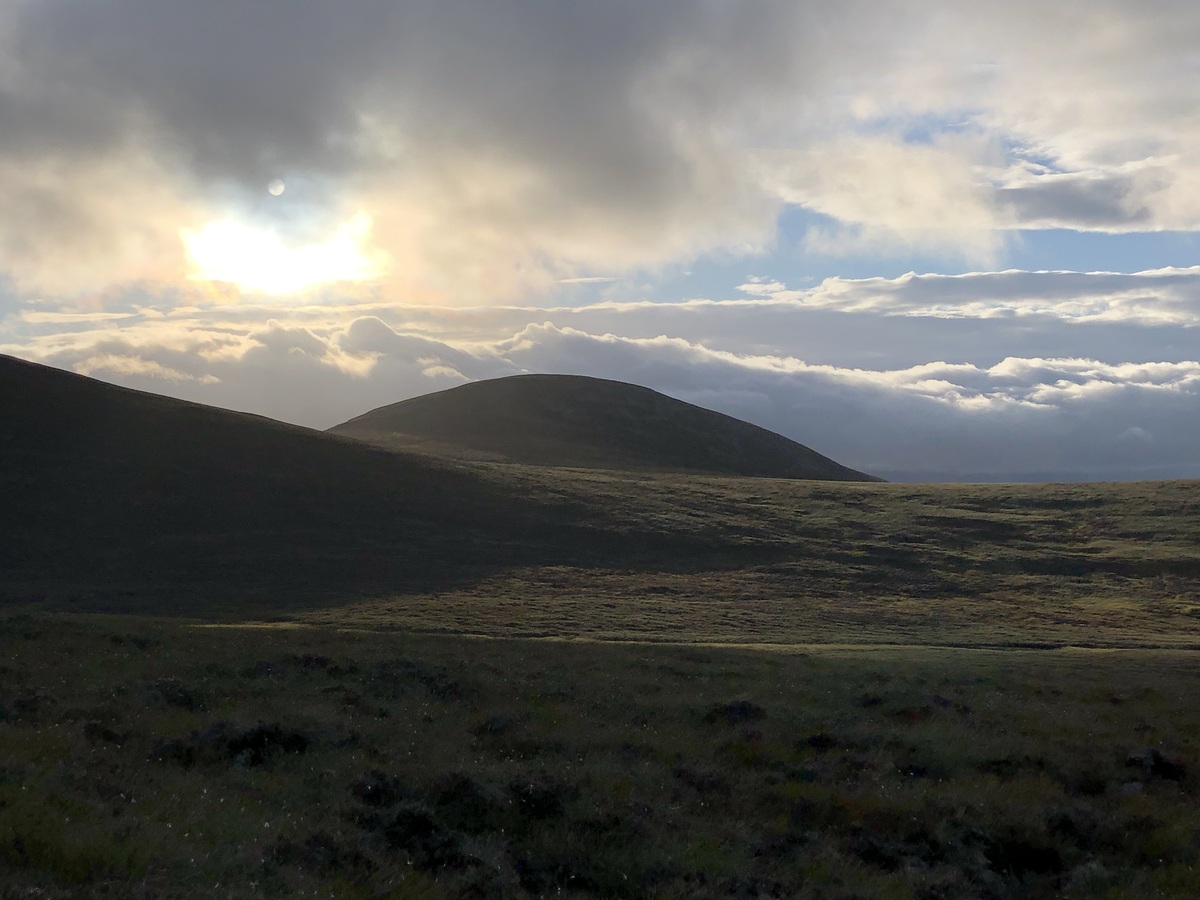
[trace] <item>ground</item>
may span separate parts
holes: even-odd
[[[124,617],[16,613],[0,623],[0,863],[4,897],[388,896],[393,897],[1127,897],[1200,895],[1200,676],[1190,650],[976,650],[912,646],[744,648],[535,639],[503,639],[299,625],[228,626]]]
[[[10,494],[26,505],[0,509],[14,524],[0,576],[0,898],[377,897],[449,898],[594,897],[1200,897],[1200,482],[1029,486],[856,484],[544,468],[390,456],[348,444],[255,426],[296,458],[276,487],[205,506],[206,487],[183,465],[159,494],[95,489],[87,517],[73,504],[92,481],[60,483],[76,456]],[[262,465],[238,462],[232,484],[257,485]],[[374,484],[403,476],[392,494]]]

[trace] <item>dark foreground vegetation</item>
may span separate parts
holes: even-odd
[[[217,627],[119,617],[15,615],[0,622],[0,891],[3,897],[721,897],[1200,897],[1200,678],[1192,654],[1176,651],[752,650],[454,637],[292,627]]]

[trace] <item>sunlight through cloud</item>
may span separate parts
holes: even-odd
[[[302,292],[313,287],[334,282],[371,280],[383,274],[384,267],[380,254],[367,248],[373,221],[368,214],[360,212],[341,224],[323,241],[291,246],[277,233],[269,229],[232,220],[214,221],[197,230],[183,229],[181,235],[192,269],[188,277],[192,280],[232,283],[242,290],[274,295]]]

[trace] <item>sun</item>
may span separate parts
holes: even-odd
[[[230,283],[245,291],[273,295],[294,294],[324,284],[346,281],[367,281],[380,277],[385,269],[381,254],[367,247],[373,221],[367,213],[360,212],[336,226],[323,240],[297,245],[288,244],[276,231],[230,219],[213,221],[198,229],[182,229],[181,236],[191,267],[188,279]]]

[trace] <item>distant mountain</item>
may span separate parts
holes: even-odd
[[[228,598],[287,606],[292,588],[297,598],[422,587],[471,576],[477,565],[516,564],[548,528],[545,509],[469,471],[422,456],[395,453],[308,429],[123,388],[0,355],[0,600],[50,594],[75,598],[82,608],[144,608],[149,612],[208,611]]]
[[[598,378],[564,375],[522,375],[471,383],[376,409],[330,429],[332,433],[395,448],[428,448],[444,453],[537,465],[650,470],[843,481],[876,481],[881,480],[841,465],[803,445],[755,425],[669,397],[645,387]]]

